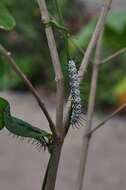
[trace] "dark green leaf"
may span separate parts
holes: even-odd
[[[9,12],[5,6],[1,1],[0,4],[0,29],[9,30],[13,29],[13,28],[15,25],[16,24],[14,19]]]
[[[3,127],[4,128],[5,125],[4,120],[4,116],[3,111],[8,104],[8,102],[2,98],[0,98],[0,131]]]
[[[107,19],[107,25],[114,30],[116,31],[114,32],[122,33],[126,25],[126,11],[124,10],[125,11],[121,10],[122,11],[119,10],[117,11],[115,11],[110,14]]]
[[[5,126],[9,132],[15,135],[22,137],[30,138],[34,139],[43,146],[46,148],[51,141],[52,137],[53,136],[45,131],[33,126],[30,124],[22,120],[11,116],[10,109],[10,104],[5,99],[1,98],[0,99],[0,129],[1,129]]]
[[[76,36],[72,38],[74,39],[71,39],[71,41],[69,45],[71,46],[69,47],[73,47],[72,42],[72,40],[76,40],[75,41],[78,47],[79,46],[81,48],[86,48],[87,45],[92,35],[95,28],[96,22],[96,18],[87,25],[83,28],[83,30]],[[75,49],[75,46],[74,47]],[[73,51],[74,53],[74,50]]]

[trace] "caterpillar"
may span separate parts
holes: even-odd
[[[78,124],[80,121],[82,111],[81,110],[81,105],[80,90],[80,86],[78,74],[76,66],[74,61],[73,60],[69,60],[68,67],[69,76],[70,84],[71,93],[72,101],[72,107],[71,120],[71,124],[72,126]]]
[[[0,130],[2,130],[5,126],[10,133],[19,137],[25,138],[32,139],[32,143],[38,145],[39,145],[45,148],[49,148],[49,146],[52,141],[52,134],[48,133],[45,131],[33,126],[30,124],[22,120],[11,116],[10,107],[10,105],[8,101],[0,97]]]

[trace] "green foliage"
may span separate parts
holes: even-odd
[[[120,47],[126,45],[126,39],[124,35],[122,36],[126,30],[126,12],[122,10],[123,11],[115,11],[110,13],[112,14],[109,14],[107,20],[105,33],[104,37],[105,39],[105,43],[109,48],[113,48],[112,44],[114,43],[115,47],[115,48],[119,48],[118,43],[119,41]],[[80,33],[73,37],[73,39],[75,39],[78,46],[80,46],[80,48],[86,48],[89,41],[92,35],[95,28],[97,18],[95,18],[84,27]],[[122,41],[123,38],[123,43]],[[109,40],[109,44],[108,42]]]
[[[0,97],[0,129],[1,129],[5,126],[9,132],[13,134],[21,137],[30,138],[34,139],[39,142],[42,146],[47,147],[49,146],[52,139],[52,135],[43,130],[40,129],[36,127],[34,127],[30,124],[22,120],[11,116],[10,109],[10,105],[8,101]]]
[[[111,12],[113,13],[109,15],[107,21],[107,25],[113,30],[118,33],[122,33],[125,29],[126,25],[126,14],[125,10],[120,10],[122,11],[116,10],[118,11]]]
[[[44,72],[44,63],[45,63],[44,59],[46,56],[46,59],[49,66],[50,60],[51,59],[47,56],[48,52],[45,37],[42,36],[42,45],[40,44],[41,38],[40,33],[41,35],[40,15],[37,6],[37,4],[35,4],[35,1],[31,1],[31,3],[30,3],[26,1],[22,1],[18,2],[14,0],[11,0],[6,3],[9,8],[12,12],[15,18],[16,18],[17,24],[14,31],[13,31],[9,33],[1,33],[1,40],[7,47],[15,52],[16,56],[16,60],[19,65],[28,76],[31,80],[35,78],[34,82],[39,81],[40,71],[43,71],[43,78],[48,76],[48,70]],[[4,73],[4,78],[1,74],[0,77],[0,89],[6,88],[10,88],[23,86],[23,84],[21,80],[16,75],[12,76],[11,76],[13,79],[10,83],[10,74],[9,76],[8,73],[8,69],[4,67],[3,71]],[[3,62],[5,62],[5,59],[0,59],[0,65],[3,65]]]
[[[14,19],[11,15],[3,2],[1,0],[0,5],[0,29],[6,30],[10,30],[14,28],[15,24],[16,24]]]
[[[41,24],[40,19],[40,13],[37,5],[34,0],[31,0],[29,4],[29,2],[24,0],[20,1],[17,4],[17,0],[8,0],[10,1],[6,1],[7,6],[8,6],[16,20],[17,26],[16,24],[15,30],[9,33],[1,33],[1,41],[5,44],[8,49],[12,50],[16,56],[16,61],[17,63],[25,74],[27,74],[28,78],[34,83],[42,83],[50,86],[50,87],[54,86],[52,82],[50,81],[54,79],[54,75],[49,75],[53,72],[47,44],[47,41],[44,32],[44,26]],[[0,89],[7,88],[17,88],[23,87],[23,84],[21,80],[12,72],[11,77],[8,73],[8,69],[4,67],[3,71],[4,73],[4,78],[1,74],[0,77]],[[54,1],[50,1],[48,0],[47,3],[48,3],[48,7],[53,17],[57,18],[58,20],[58,17],[56,9],[55,0]],[[66,1],[60,0],[62,1],[59,1],[60,6],[62,6],[63,15],[68,14],[67,10],[64,8],[66,7],[73,2],[75,0],[73,0],[69,3]],[[62,44],[61,39],[56,33],[56,38],[58,42],[57,44],[58,48],[61,48]],[[3,62],[5,62],[5,59],[0,59],[0,65],[3,65]],[[10,82],[10,76],[12,80]]]
[[[75,41],[78,47],[82,48],[86,48],[92,35],[96,25],[96,19],[94,19],[94,20],[84,27],[80,33],[75,36],[74,35],[70,41],[70,47],[72,44],[71,45],[72,41],[72,40],[76,40]],[[73,46],[73,52],[74,54],[77,50],[77,47],[75,46]]]
[[[0,100],[0,130],[4,128],[5,125],[4,120],[4,114],[3,110],[5,109],[8,104],[8,102],[2,98]]]
[[[48,55],[47,57],[48,51],[44,34],[41,38],[41,33],[43,32],[43,28],[40,23],[40,14],[37,5],[35,1],[31,0],[31,3],[28,2],[23,0],[18,2],[15,0],[11,0],[6,3],[16,20],[17,24],[14,30],[8,33],[5,33],[1,32],[1,41],[11,50],[16,53],[16,61],[19,66],[20,66],[24,73],[26,73],[28,77],[32,80],[36,77],[39,82],[40,74],[41,71],[41,75],[43,70],[43,76],[41,80],[43,80],[44,77],[48,76],[49,71],[44,71],[45,65],[45,60],[46,60],[48,67],[50,62],[50,58]],[[12,75],[12,81],[10,81],[10,75],[8,75],[8,70],[7,71],[4,67],[4,73],[5,77],[0,76],[0,88],[1,90],[4,86],[7,88],[11,88],[23,86],[23,84],[21,80],[16,75]],[[3,59],[1,60],[0,61],[0,65],[7,60]],[[4,84],[6,84],[7,85],[3,85],[3,82],[3,81],[7,81]],[[36,76],[38,75],[38,79]],[[39,42],[41,41],[42,43]]]
[[[124,77],[116,86],[115,90],[115,94],[118,95],[124,92],[126,92],[126,77]]]
[[[116,104],[115,88],[118,83],[122,84],[121,83],[122,80],[125,75],[126,66],[124,57],[126,57],[123,53],[122,55],[117,58],[113,62],[104,64],[106,65],[101,66],[99,80],[97,94],[97,100],[98,100],[96,104],[98,106],[109,107],[115,104]],[[110,55],[119,49],[126,47],[126,39],[125,35],[126,29],[126,12],[124,11],[119,11],[115,12],[112,12],[108,17],[107,21],[104,35],[103,42],[102,57],[106,57]],[[87,46],[95,28],[97,18],[94,18],[89,24],[84,27],[80,33],[75,36],[72,37],[72,39],[76,40],[77,46],[78,46],[84,50]],[[91,66],[89,66],[85,80],[82,85],[81,92],[82,90],[82,94],[87,94],[86,95],[86,98],[89,93],[89,84],[91,76]],[[76,58],[77,47],[75,46],[71,46],[71,41],[70,43],[70,47],[73,47],[72,52]],[[85,97],[82,97],[83,101],[85,101]]]
[[[2,0],[12,13],[16,20],[17,24],[14,31],[7,33],[1,33],[1,41],[10,49],[15,53],[15,58],[17,63],[23,71],[34,84],[39,83],[46,85],[50,88],[54,88],[54,74],[48,49],[46,38],[44,32],[44,26],[40,24],[40,13],[36,3],[34,0],[31,0],[31,4],[27,1],[23,0],[18,2],[15,0],[6,1]],[[68,57],[74,59],[78,68],[82,58],[82,55],[77,47],[84,49],[86,48],[93,32],[95,27],[97,18],[94,18],[89,24],[85,25],[83,29],[77,34],[69,37],[69,51],[67,45],[67,40],[63,30],[58,30],[53,22],[53,27],[55,32],[55,36],[62,66],[66,81],[65,80],[66,90],[68,87]],[[114,88],[116,87],[116,83],[120,82],[124,75],[124,71],[126,67],[124,63],[124,56],[120,56],[113,64],[108,63],[106,66],[102,66],[100,73],[97,97],[99,98],[100,104],[107,105],[113,105],[116,101],[114,94]],[[108,17],[103,41],[103,57],[106,57],[115,51],[126,46],[126,14],[125,10],[123,11],[111,12]],[[59,22],[58,28],[63,23],[61,20],[62,15],[68,25],[71,17],[72,19],[72,23],[75,17],[79,18],[82,12],[82,6],[77,13],[78,7],[74,0],[69,1],[67,0],[58,0],[59,8],[57,8],[55,0],[51,1],[47,0],[49,10],[51,14],[52,18],[56,19],[57,23]],[[23,85],[22,81],[4,64],[5,60],[0,56],[0,63],[1,67],[0,74],[0,89],[7,88],[21,88]],[[86,94],[82,98],[84,103],[89,93],[89,85],[91,73],[91,66],[85,80],[81,88],[82,94]],[[62,10],[61,11],[60,15],[58,9]],[[112,78],[106,77],[107,76],[112,76]],[[74,29],[71,27],[73,31]]]

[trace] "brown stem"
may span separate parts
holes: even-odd
[[[104,27],[106,21],[106,17],[110,8],[112,1],[113,0],[106,0],[103,7],[102,8],[97,24],[94,32],[88,46],[83,59],[79,70],[80,82],[82,81],[85,75],[86,70],[91,58],[91,56],[93,52],[95,46],[97,42],[99,35],[101,31]],[[66,113],[64,119],[64,125],[66,129],[67,132],[68,130],[68,123],[70,116],[71,105],[71,101],[70,100],[68,103],[67,101],[67,106]],[[67,99],[69,100],[69,98]]]
[[[87,50],[82,61],[79,71],[80,81],[82,81],[84,77],[84,75],[86,71],[87,66],[90,60],[91,60],[91,56],[94,48],[96,44],[99,37],[99,35],[104,26],[106,21],[106,17],[110,8],[112,1],[113,0],[105,0],[103,8],[102,8],[100,16],[96,26],[96,28],[94,32],[90,42],[87,48]]]
[[[103,59],[105,60],[100,61],[100,64],[103,64],[112,60],[113,59],[114,59],[118,56],[124,53],[126,53],[126,48],[124,48],[116,52],[107,58]]]
[[[56,179],[57,175],[58,169],[60,158],[62,148],[62,144],[59,145],[54,148],[52,153],[51,156],[50,160],[47,174],[46,178],[46,182],[44,190],[54,190],[55,188]],[[41,189],[43,190],[43,188]]]
[[[120,112],[125,108],[126,108],[126,102],[125,104],[121,106],[108,116],[101,122],[95,127],[86,134],[86,135],[90,135],[89,136],[93,134],[100,128],[110,120],[116,115]]]
[[[89,100],[87,116],[87,122],[85,127],[86,129],[86,133],[91,130],[92,124],[94,111],[95,101],[96,94],[97,82],[99,67],[100,58],[101,46],[103,32],[101,32],[101,33],[98,40],[96,47],[96,51],[94,63],[93,68],[91,84]],[[80,186],[76,189],[82,190],[83,185],[83,181],[85,173],[86,166],[88,154],[90,140],[89,136],[84,136],[83,141],[82,152],[80,165],[79,178],[78,176],[79,181],[78,185]]]
[[[8,64],[10,64],[10,65],[13,69],[24,82],[32,93],[33,95],[36,99],[40,107],[43,112],[49,123],[50,128],[53,134],[56,136],[56,133],[55,126],[47,110],[47,109],[41,99],[37,91],[33,86],[26,76],[17,65],[15,61],[11,55],[10,51],[9,53],[0,43],[0,53],[1,53],[9,60]]]
[[[56,118],[56,128],[57,134],[60,138],[60,139],[62,142],[64,138],[63,133],[64,135],[63,128],[63,114],[64,96],[64,79],[61,68],[59,57],[53,32],[52,28],[50,24],[50,20],[48,11],[45,0],[37,0],[41,15],[41,19],[43,23],[44,25],[45,23],[45,31],[47,39],[51,57],[54,69],[56,81],[57,89],[57,95],[56,99],[57,99]],[[59,163],[62,146],[61,142],[59,146],[55,146],[53,151],[49,165],[46,181],[45,188],[44,190],[54,190],[55,186],[56,179]]]
[[[50,24],[50,20],[48,11],[45,0],[37,0],[40,9],[41,15],[41,19],[42,21],[45,25],[45,31],[48,43],[49,48],[52,61],[55,73],[55,75],[57,86],[57,101],[56,118],[56,129],[58,134],[62,139],[63,133],[63,113],[64,95],[64,79],[61,68],[59,57],[56,45],[52,28]]]

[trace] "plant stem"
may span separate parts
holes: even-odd
[[[95,101],[96,94],[97,82],[99,68],[100,56],[101,49],[102,37],[103,33],[102,30],[98,40],[96,47],[96,51],[94,63],[93,68],[91,84],[89,100],[87,116],[86,130],[86,134],[91,129],[92,125],[94,111]],[[83,185],[83,181],[85,174],[86,165],[87,161],[89,147],[91,136],[84,136],[83,141],[82,152],[80,165],[79,178],[78,176],[79,181],[78,185],[79,185],[77,189],[82,190]]]
[[[105,0],[104,5],[102,8],[97,24],[94,32],[92,36],[86,51],[79,70],[79,76],[80,82],[82,81],[85,75],[87,67],[90,62],[92,54],[96,45],[99,35],[101,31],[104,27],[106,20],[107,15],[111,5],[112,1],[113,0]],[[65,131],[69,132],[68,131],[69,126],[68,123],[70,117],[71,109],[71,101],[67,101],[67,106],[66,113],[64,119],[64,125],[66,129]],[[70,100],[70,97],[67,99]]]
[[[53,66],[54,68],[56,82],[57,88],[57,99],[56,118],[56,128],[57,134],[60,139],[58,143],[58,145],[55,145],[51,156],[48,168],[48,172],[47,173],[45,186],[44,190],[54,190],[56,181],[58,167],[59,165],[60,156],[62,148],[62,143],[60,142],[63,142],[64,138],[63,133],[64,135],[63,129],[64,131],[63,124],[63,114],[64,96],[64,77],[61,68],[60,61],[55,41],[53,32],[52,27],[49,23],[50,23],[50,20],[48,11],[47,6],[45,0],[37,0],[39,8],[40,8],[41,18],[42,21],[45,26],[45,31],[47,39],[51,57]]]
[[[91,56],[94,48],[96,44],[99,37],[99,35],[101,31],[104,27],[106,21],[106,17],[110,8],[112,1],[113,0],[105,0],[104,4],[102,8],[100,16],[96,26],[96,28],[94,32],[90,42],[86,51],[79,70],[80,81],[82,81],[84,77],[84,75],[86,71],[86,69],[90,60],[91,60]]]
[[[124,48],[116,52],[107,58],[103,59],[105,60],[100,61],[100,64],[103,64],[112,60],[113,59],[114,59],[118,56],[124,53],[126,53],[126,48]]]
[[[49,48],[52,61],[55,73],[55,77],[57,86],[57,101],[56,118],[56,126],[57,134],[58,134],[60,138],[62,138],[63,130],[63,113],[64,95],[64,79],[61,68],[59,57],[56,45],[52,28],[50,24],[50,19],[48,11],[45,0],[37,0],[39,8],[40,8],[41,18],[42,21],[45,26],[45,31],[48,43]]]
[[[126,108],[126,103],[124,104],[117,109],[109,115],[101,122],[95,127],[86,134],[87,135],[92,135],[93,134],[100,128],[110,120],[116,115],[124,109]]]
[[[48,171],[47,172],[46,181],[44,189],[43,189],[43,185],[41,190],[53,190],[55,189],[55,186],[57,174],[59,164],[62,147],[62,144],[61,144],[57,146],[54,147],[56,148],[54,148],[49,161]]]
[[[33,95],[36,99],[40,107],[43,112],[49,123],[50,129],[54,135],[55,137],[56,135],[56,133],[55,126],[48,112],[46,106],[45,108],[45,104],[42,101],[37,91],[33,86],[26,76],[21,70],[18,66],[15,61],[11,55],[10,51],[9,53],[0,43],[0,53],[2,53],[9,61],[8,63],[12,68],[24,82],[32,93]]]

